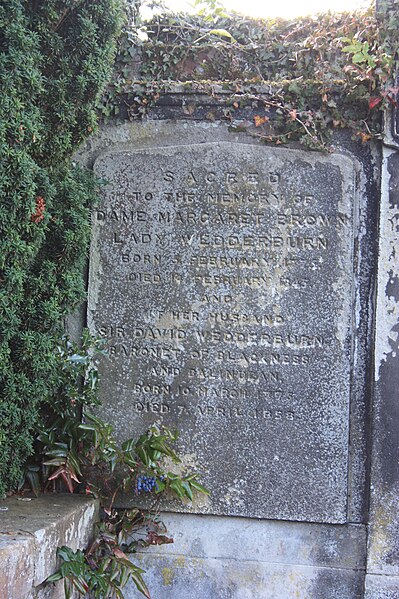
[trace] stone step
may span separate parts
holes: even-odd
[[[57,547],[66,545],[75,550],[86,547],[93,533],[93,527],[98,518],[98,501],[81,496],[71,495],[51,494],[29,499],[12,497],[0,502],[0,599],[60,599],[64,597],[62,581],[56,585],[42,586],[44,581],[57,570]]]

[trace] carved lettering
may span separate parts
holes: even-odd
[[[160,274],[156,273],[148,273],[134,272],[128,274],[127,278],[129,282],[141,283],[150,284],[154,284],[159,285],[161,282],[161,278]]]
[[[207,509],[210,513],[232,513],[251,517],[280,518],[283,503],[286,517],[313,522],[343,522],[347,516],[348,422],[350,389],[351,280],[355,172],[351,160],[338,154],[326,156],[289,149],[280,150],[249,143],[222,142],[163,146],[162,135],[154,148],[101,155],[96,162],[97,175],[110,182],[103,190],[104,197],[94,212],[88,319],[92,331],[107,340],[108,353],[100,358],[102,401],[122,440],[140,434],[156,421],[179,430],[182,454],[200,463],[213,491]],[[315,476],[323,482],[314,486]]]
[[[295,213],[285,214],[279,213],[281,214],[277,214],[277,225],[287,225],[299,227],[312,227],[316,226],[321,227],[327,227],[332,224],[331,217],[325,215],[319,214],[303,214]]]

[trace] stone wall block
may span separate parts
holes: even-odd
[[[64,599],[63,583],[44,587],[43,582],[57,569],[56,547],[66,545],[74,549],[86,547],[93,533],[93,527],[98,517],[98,505],[96,501],[82,496],[62,495],[49,495],[30,499],[12,497],[0,503],[9,510],[0,511],[0,599]]]

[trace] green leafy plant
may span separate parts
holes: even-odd
[[[122,590],[130,578],[134,581],[139,591],[148,598],[150,597],[147,587],[142,577],[143,570],[134,565],[122,551],[117,548],[117,543],[114,536],[104,531],[94,544],[86,554],[79,550],[75,552],[65,546],[58,549],[58,557],[63,561],[59,571],[47,579],[47,584],[64,579],[64,590],[66,599],[70,599],[73,590],[78,591],[83,597],[89,592],[92,599],[106,599],[112,597],[123,598]],[[101,541],[101,556],[99,560],[96,554]]]
[[[194,0],[192,6],[196,9],[196,13],[201,16],[205,18],[205,20],[210,21],[214,23],[220,18],[228,17],[228,12],[225,7],[223,3],[218,0]]]
[[[90,233],[89,210],[95,199],[98,185],[92,174],[71,163],[70,156],[94,128],[97,118],[96,108],[99,97],[110,75],[115,49],[115,40],[120,30],[122,12],[119,0],[99,0],[95,2],[77,2],[69,0],[4,0],[0,5],[0,77],[3,85],[0,101],[0,497],[15,488],[28,455],[32,452],[33,434],[39,415],[40,405],[49,400],[57,386],[60,365],[56,353],[58,339],[62,334],[64,317],[80,303],[85,295],[83,273]],[[30,470],[32,482],[37,478],[37,470]]]
[[[352,54],[352,62],[356,64],[364,64],[368,67],[372,69],[376,68],[377,60],[376,55],[372,53],[370,45],[368,41],[362,41],[355,39],[351,40],[345,37],[342,41],[350,43],[342,48],[342,52],[346,52]]]
[[[196,474],[180,475],[164,469],[161,459],[166,456],[176,463],[181,462],[168,442],[177,436],[165,428],[153,427],[136,441],[132,439],[125,442],[119,451],[110,433],[110,428],[95,417],[89,416],[89,424],[81,426],[82,430],[93,434],[95,444],[92,448],[91,455],[86,457],[90,464],[101,467],[101,476],[106,478],[106,487],[113,490],[108,497],[101,484],[91,482],[91,477],[86,474],[83,478],[88,492],[100,493],[104,516],[99,526],[95,540],[85,552],[79,551],[73,552],[69,547],[62,547],[57,551],[62,563],[60,569],[53,575],[47,579],[47,583],[56,582],[64,578],[65,595],[68,599],[73,589],[84,595],[89,592],[93,598],[123,597],[122,590],[131,579],[145,597],[151,597],[143,578],[143,570],[130,561],[127,554],[136,552],[140,548],[151,545],[159,545],[173,542],[159,518],[154,504],[150,510],[136,509],[116,509],[113,504],[119,491],[128,491],[158,498],[168,490],[179,498],[193,499],[193,493],[197,491],[207,494],[207,490],[198,482]],[[117,473],[120,466],[124,471],[123,475]]]
[[[35,456],[27,465],[20,479],[19,486],[21,490],[27,479],[31,488],[36,494],[57,479],[62,479],[69,492],[73,492],[81,474],[79,453],[83,448],[84,439],[79,429],[83,409],[87,406],[93,407],[98,405],[97,395],[98,379],[95,356],[103,350],[101,342],[94,339],[87,330],[84,330],[80,345],[72,343],[64,335],[56,345],[54,354],[56,378],[53,389],[53,394],[40,406],[39,417],[35,425]]]
[[[20,488],[29,487],[36,493],[52,486],[62,491],[87,493],[99,498],[103,515],[94,542],[83,552],[64,547],[59,549],[60,569],[48,579],[48,583],[64,579],[66,598],[74,590],[84,595],[89,592],[93,598],[123,597],[122,590],[131,579],[140,592],[149,598],[149,592],[143,578],[143,571],[128,559],[127,554],[146,546],[173,542],[158,516],[161,497],[166,494],[192,502],[195,492],[209,493],[199,482],[196,473],[183,473],[181,462],[173,447],[178,434],[162,426],[154,425],[136,439],[128,439],[119,446],[115,439],[113,427],[88,410],[98,407],[97,393],[98,381],[96,357],[104,350],[102,344],[85,331],[79,346],[64,338],[59,343],[57,356],[59,377],[57,392],[42,412],[42,418],[37,426],[36,458],[26,469]],[[128,494],[146,507],[131,509],[115,508],[121,495]]]
[[[246,132],[272,145],[298,142],[311,149],[330,151],[335,131],[343,129],[350,131],[354,140],[364,143],[381,135],[381,110],[397,101],[392,79],[395,54],[398,46],[399,22],[394,10],[391,17],[376,15],[373,5],[368,10],[339,14],[330,13],[288,20],[278,19],[250,19],[237,14],[226,14],[218,1],[195,2],[198,11],[193,16],[169,11],[157,12],[144,25],[138,12],[135,22],[121,36],[114,78],[104,98],[103,111],[107,118],[115,116],[137,120],[149,113],[156,104],[162,105],[162,97],[169,92],[176,93],[176,83],[183,97],[192,91],[198,96],[210,96],[213,102],[196,105],[183,98],[182,113],[195,120],[197,113],[203,118],[226,121],[232,129]],[[134,32],[144,26],[146,35],[134,40],[135,70],[129,69]],[[247,118],[250,108],[255,114],[255,120]]]

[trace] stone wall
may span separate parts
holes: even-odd
[[[370,508],[368,530],[368,553],[366,587],[366,598],[371,599],[393,599],[399,596],[399,519],[398,515],[399,493],[399,359],[398,333],[399,321],[399,264],[397,255],[399,238],[399,138],[398,133],[399,113],[396,109],[387,121],[382,167],[382,187],[380,209],[379,238],[379,253],[376,324],[375,338],[374,390],[373,401],[371,469],[370,477]]]
[[[93,527],[98,518],[98,506],[97,501],[80,496],[54,494],[31,499],[12,497],[1,502],[0,521],[0,598],[5,599],[60,599],[64,598],[63,582],[61,581],[55,585],[43,585],[44,581],[57,570],[56,548],[65,545],[74,549],[85,549],[93,534]]]
[[[369,558],[367,548],[370,462],[378,451],[373,416],[373,356],[381,160],[378,146],[355,144],[344,133],[336,137],[333,155],[328,156],[294,147],[274,149],[263,145],[246,132],[231,131],[226,123],[186,115],[187,92],[177,86],[174,94],[162,98],[144,121],[106,125],[78,157],[107,181],[102,202],[94,212],[89,284],[88,322],[92,330],[105,338],[111,350],[103,362],[102,416],[114,423],[122,440],[158,420],[180,429],[184,464],[201,471],[212,497],[183,506],[170,502],[164,503],[165,519],[176,544],[153,549],[139,556],[154,597],[181,599],[191,596],[200,599],[263,597],[277,599],[296,597],[306,599],[380,597],[377,587],[393,585],[394,567],[383,570],[390,578],[369,577],[365,591],[366,563],[380,546],[381,520],[371,529]],[[247,249],[235,239],[244,233],[269,245]],[[192,96],[192,104],[217,103],[217,99]],[[233,239],[232,245],[221,248],[218,239]],[[296,239],[296,247],[283,247],[289,238]],[[247,179],[257,171],[261,179],[252,183]],[[379,574],[375,557],[369,573]],[[138,499],[125,497],[126,506]],[[281,176],[272,181],[270,172]],[[133,587],[127,597],[136,597]]]

